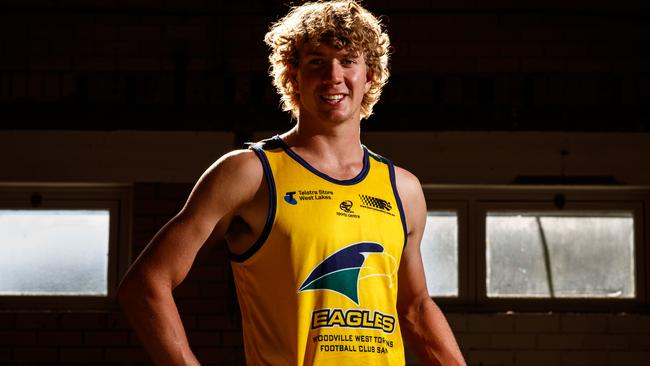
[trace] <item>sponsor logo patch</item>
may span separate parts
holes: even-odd
[[[287,203],[294,205],[298,204],[297,203],[297,201],[294,197],[294,195],[297,193],[294,191],[290,191],[292,192],[286,192],[284,199]]]
[[[393,208],[390,202],[386,200],[368,195],[360,194],[359,197],[361,199],[361,203],[360,207],[370,209],[388,214],[392,216],[396,215],[391,211]]]
[[[284,200],[288,203],[295,206],[298,202],[307,201],[332,200],[334,193],[333,191],[321,189],[309,189],[303,190],[299,189],[294,191],[289,191],[285,193]]]
[[[355,213],[352,209],[354,205],[352,201],[348,200],[345,200],[340,203],[339,207],[340,211],[337,211],[335,215],[348,218],[353,218],[357,219],[361,217],[359,214]]]
[[[353,205],[352,201],[348,200],[347,200],[340,202],[339,208],[343,211],[347,213],[351,213],[353,212],[352,209]]]

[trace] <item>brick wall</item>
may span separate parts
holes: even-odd
[[[448,312],[447,316],[469,364],[478,366],[499,365],[626,365],[646,365],[650,352],[650,316],[637,314],[573,313],[494,313]],[[150,364],[137,339],[119,311],[95,312],[76,312],[70,311],[44,312],[7,311],[0,313],[0,365],[37,364],[76,364],[110,365],[125,364],[135,365]],[[243,352],[240,321],[230,270],[224,246],[202,249],[187,279],[174,293],[191,343],[200,360],[207,365],[243,365]],[[191,184],[167,184],[141,183],[134,186],[134,215],[133,252],[136,256],[160,227],[176,213],[183,203],[191,188]],[[417,365],[417,361],[409,354],[409,364]]]
[[[650,355],[650,317],[630,314],[580,314],[564,313],[562,314],[449,314],[448,318],[458,338],[468,363],[473,365],[645,365]]]

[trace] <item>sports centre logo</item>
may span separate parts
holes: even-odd
[[[340,203],[339,208],[343,211],[347,213],[352,213],[353,202],[349,200],[345,200]]]
[[[332,254],[326,258],[315,267],[299,287],[298,292],[322,290],[328,290],[341,294],[359,306],[359,283],[362,279],[375,276],[384,276],[391,279],[396,270],[396,260],[391,255],[384,253],[384,248],[381,244],[373,242],[360,242],[348,246]],[[392,262],[388,265],[367,265],[368,257],[373,254],[379,254],[387,257]],[[387,269],[392,273],[384,273]],[[380,259],[385,261],[386,257]]]

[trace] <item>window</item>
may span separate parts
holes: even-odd
[[[20,210],[0,210],[0,230],[4,243],[0,248],[0,295],[39,295],[108,296],[108,271],[110,210]]]
[[[647,220],[644,209],[650,202],[650,189],[638,187],[522,186],[478,187],[428,186],[424,187],[428,210],[427,224],[421,246],[429,293],[439,302],[446,305],[495,310],[608,310],[632,310],[647,306],[646,288],[648,284],[648,258],[645,248]]]
[[[428,291],[430,296],[441,297],[451,297],[458,296],[458,216],[456,211],[429,211],[427,215],[426,227],[421,244],[421,251],[423,263],[425,267],[427,285]]]
[[[4,308],[20,307],[25,308],[100,308],[111,306],[118,280],[125,270],[129,260],[128,230],[130,217],[130,190],[129,186],[95,185],[36,185],[32,186],[3,184],[0,196],[0,298]]]
[[[488,212],[486,219],[486,280],[488,297],[599,298],[631,298],[635,297],[634,258],[634,220],[632,212],[590,212],[586,211],[566,212],[562,211],[526,212]]]

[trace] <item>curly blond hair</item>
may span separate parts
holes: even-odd
[[[388,65],[390,41],[388,35],[382,28],[380,20],[353,0],[335,0],[329,1],[308,2],[300,6],[293,7],[287,15],[272,25],[264,40],[271,50],[269,60],[271,65],[269,73],[273,78],[273,83],[281,97],[281,106],[284,111],[290,111],[296,119],[299,115],[299,96],[292,79],[291,68],[297,68],[299,64],[299,50],[307,41],[316,45],[324,44],[353,52],[359,52],[364,56],[366,64],[371,71],[372,78],[370,90],[364,95],[361,105],[361,118],[368,118],[372,113],[373,107],[379,99],[382,89],[389,77]]]

